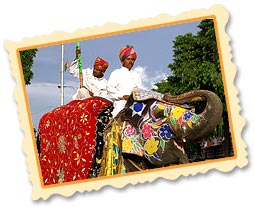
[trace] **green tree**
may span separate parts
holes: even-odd
[[[220,62],[213,19],[205,19],[207,20],[202,20],[198,26],[199,30],[196,35],[189,33],[177,36],[174,41],[173,52],[173,62],[168,65],[172,73],[167,79],[155,84],[157,87],[156,91],[163,93],[169,92],[173,95],[181,94],[191,90],[209,90],[214,92],[221,98],[223,105],[223,123],[225,140],[227,143],[228,148],[226,152],[226,156],[229,156],[230,142],[230,137],[228,117],[224,92]]]
[[[28,50],[20,51],[20,55],[21,63],[23,71],[24,81],[25,79],[25,84],[28,85],[30,84],[33,77],[33,73],[31,69],[33,65],[34,61],[34,57],[36,57],[36,52],[37,54],[38,49],[32,49]]]

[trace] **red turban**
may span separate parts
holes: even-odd
[[[134,49],[132,48],[134,47],[128,46],[124,46],[126,47],[122,47],[120,50],[119,59],[120,57],[121,62],[125,60],[123,59],[126,59],[129,55],[133,55],[134,60],[136,60],[137,56],[137,55]]]
[[[105,71],[108,67],[109,66],[108,62],[107,62],[101,58],[99,57],[98,57],[95,59],[94,66],[98,66],[98,69],[102,71]]]

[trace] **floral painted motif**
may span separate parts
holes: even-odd
[[[139,156],[143,156],[143,149],[142,145],[141,145],[137,135],[134,135],[130,136],[124,136],[122,142],[122,152],[124,152],[138,155]]]
[[[142,130],[142,134],[144,139],[147,139],[151,137],[153,132],[153,131],[150,125],[146,124],[144,124]]]
[[[180,118],[186,110],[186,109],[178,107],[176,107],[172,109],[172,117],[176,119]]]
[[[187,112],[183,114],[184,118],[186,121],[190,119],[193,115],[193,113],[188,111],[189,112]]]
[[[132,117],[136,115],[137,114],[139,116],[141,116],[143,111],[145,107],[144,103],[138,102],[134,102],[133,105],[130,106],[130,108],[132,111],[132,116],[131,114]]]
[[[144,146],[144,149],[147,154],[150,155],[154,154],[157,150],[158,148],[159,142],[157,139],[156,141],[154,137],[153,137],[149,139],[148,139]]]
[[[155,159],[160,160],[160,158],[157,152],[159,148],[163,151],[164,151],[166,142],[170,139],[172,135],[173,135],[169,125],[165,124],[168,120],[168,114],[171,110],[172,105],[168,107],[167,105],[161,103],[155,102],[149,109],[142,124],[139,126],[143,136],[144,140],[147,140],[144,145],[145,156],[149,159],[153,157]],[[158,118],[156,117],[157,113],[161,113],[166,117],[162,118],[163,117]]]
[[[160,133],[159,134],[161,138],[163,138],[170,139],[172,135],[173,135],[171,130],[169,126],[170,125],[164,125],[159,129]]]
[[[139,156],[143,156],[143,148],[139,141],[140,135],[138,135],[134,127],[129,124],[127,125],[126,125],[123,131],[122,144],[122,151],[128,153],[139,155]]]
[[[131,152],[130,151],[132,147],[132,143],[130,139],[124,139],[122,143],[122,145],[123,151],[127,152]]]
[[[124,134],[127,136],[131,135],[135,133],[135,128],[133,126],[129,125],[127,125],[124,130]]]

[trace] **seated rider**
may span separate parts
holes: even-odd
[[[113,117],[114,117],[124,108],[127,101],[127,100],[135,87],[142,88],[143,88],[141,80],[141,78],[138,73],[132,70],[131,70],[134,64],[137,57],[136,53],[133,47],[128,45],[126,46],[121,48],[120,51],[119,56],[122,66],[122,67],[113,71],[110,76],[108,81],[108,85],[107,88],[109,96],[113,97],[114,99],[114,103],[113,101],[114,108],[112,112]]]
[[[73,100],[79,100],[94,96],[99,96],[105,98],[109,97],[108,96],[107,87],[107,80],[105,79],[104,74],[106,71],[109,65],[106,61],[99,57],[97,57],[94,62],[94,64],[93,68],[90,68],[82,69],[83,73],[83,87],[78,89],[76,93],[73,97]],[[80,54],[80,50],[76,47],[76,57],[69,67],[69,71],[74,77],[79,78],[78,58],[78,54]]]

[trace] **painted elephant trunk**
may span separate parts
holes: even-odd
[[[188,123],[188,112],[185,117],[187,122],[180,127],[174,127],[173,129],[178,138],[184,138],[189,141],[198,141],[206,136],[213,131],[221,118],[222,114],[222,109],[223,109],[221,101],[219,97],[214,93],[210,91],[206,90],[195,90],[197,91],[192,91],[176,96],[172,96],[169,94],[165,94],[163,98],[166,101],[173,104],[180,105],[184,108],[190,110],[189,115],[192,121]]]

